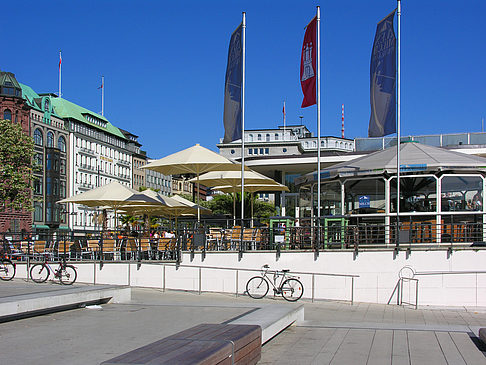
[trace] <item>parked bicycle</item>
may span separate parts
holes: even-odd
[[[258,299],[265,297],[269,289],[269,283],[272,285],[275,295],[279,294],[282,295],[285,300],[292,302],[299,300],[302,296],[304,291],[303,285],[297,277],[288,274],[290,270],[273,271],[269,271],[269,267],[266,263],[262,268],[261,276],[252,277],[246,284],[246,291],[251,298]],[[273,279],[269,278],[268,274],[273,274]]]
[[[15,275],[16,271],[16,266],[11,260],[4,258],[3,257],[0,261],[0,279],[4,281],[8,281],[13,279]]]
[[[37,283],[42,283],[46,281],[49,277],[52,271],[54,274],[54,278],[58,278],[62,285],[72,285],[76,281],[77,275],[76,269],[74,266],[67,264],[64,260],[60,261],[57,269],[53,269],[49,264],[46,256],[44,262],[35,264],[31,267],[30,272],[30,276],[33,281]]]

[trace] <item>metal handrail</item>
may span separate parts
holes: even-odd
[[[236,275],[236,280],[238,280],[238,276],[240,271],[251,272],[261,272],[261,268],[257,269],[241,268],[236,268],[213,266],[191,265],[186,265],[174,263],[163,263],[165,273],[165,266],[172,266],[188,268],[198,269],[198,281],[199,285],[198,292],[200,295],[202,291],[201,286],[201,279],[202,269],[225,270],[235,271]],[[288,274],[307,275],[311,275],[312,279],[311,294],[312,292],[311,301],[314,302],[315,286],[315,276],[323,276],[340,277],[351,278],[351,297],[350,301],[352,305],[354,302],[354,279],[360,277],[360,275],[352,274],[321,273],[303,272],[296,271],[292,271]],[[238,285],[236,285],[236,291],[235,295],[238,296]],[[154,263],[147,262],[147,264],[156,264]],[[165,279],[163,284],[165,285]],[[165,291],[165,287],[163,288]]]

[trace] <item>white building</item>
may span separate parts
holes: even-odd
[[[68,196],[72,196],[115,181],[127,186],[132,187],[132,154],[128,147],[128,139],[104,117],[80,106],[61,98],[52,98],[52,103],[58,115],[64,119],[69,132],[69,142],[70,158],[68,175],[70,180]],[[69,220],[69,228],[76,230],[85,229],[90,231],[101,228],[96,220],[97,208],[90,208],[77,204],[68,204]],[[108,211],[108,228],[115,228],[114,214]]]

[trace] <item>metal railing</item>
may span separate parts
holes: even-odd
[[[394,225],[388,226],[376,223],[358,224],[349,224],[344,220],[338,224],[317,227],[309,225],[294,227],[275,227],[261,226],[252,228],[248,227],[232,226],[232,220],[207,221],[198,226],[195,222],[184,221],[177,227],[167,228],[172,238],[168,240],[167,233],[159,228],[157,233],[144,230],[121,231],[109,230],[48,230],[41,232],[0,233],[0,238],[8,237],[17,252],[35,256],[37,252],[28,252],[30,246],[40,252],[56,257],[62,256],[74,260],[116,261],[121,260],[152,261],[179,260],[182,252],[201,253],[204,258],[208,252],[231,251],[237,252],[241,255],[245,253],[267,251],[275,252],[278,257],[282,252],[303,251],[312,251],[316,253],[336,250],[353,251],[356,255],[361,250],[405,250],[436,249],[447,250],[451,253],[458,249],[482,249],[486,244],[483,240],[483,223],[466,222],[435,224],[428,222],[416,222],[416,224],[400,225],[399,229]]]

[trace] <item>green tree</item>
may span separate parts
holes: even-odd
[[[12,122],[8,120],[0,120],[0,203],[3,210],[10,208],[16,210],[33,210],[33,206],[31,188],[31,183],[34,177],[33,172],[34,142],[32,138],[24,133],[20,124]]]
[[[272,204],[258,200],[256,196],[245,192],[245,218],[251,218],[251,203],[253,199],[253,214],[254,218],[267,218],[276,215],[275,207]],[[212,200],[200,203],[205,207],[209,208],[215,214],[224,214],[233,215],[233,196],[228,194],[214,196]],[[236,216],[237,218],[241,217],[241,193],[236,193]]]

